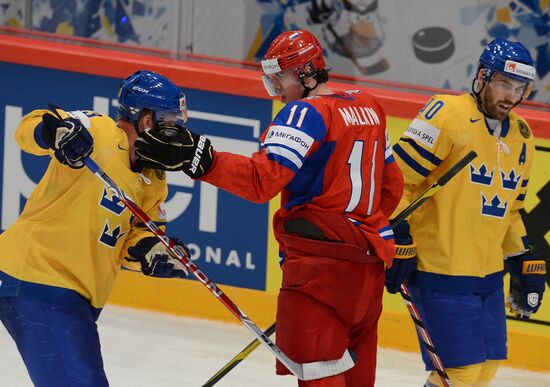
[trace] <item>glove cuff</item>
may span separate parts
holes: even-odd
[[[522,263],[522,269],[521,274],[525,274],[532,275],[534,274],[539,275],[545,275],[546,273],[546,264],[544,260],[539,259],[537,260],[524,260]]]
[[[415,241],[410,244],[404,245],[400,245],[396,244],[395,247],[395,258],[398,259],[410,259],[416,257],[417,254],[416,249],[417,245]]]

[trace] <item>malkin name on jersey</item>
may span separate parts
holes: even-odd
[[[348,107],[338,108],[346,126],[355,125],[380,125],[380,120],[376,113],[374,109],[369,107]]]

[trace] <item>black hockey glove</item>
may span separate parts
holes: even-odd
[[[84,167],[84,159],[88,157],[93,151],[93,139],[89,132],[79,120],[75,118],[67,118],[62,120],[49,113],[42,115],[41,139],[47,144],[49,148],[54,150],[54,154],[58,161],[74,169],[79,169]]]
[[[131,262],[139,262],[141,265],[141,271],[148,276],[163,278],[176,278],[174,277],[185,278],[188,273],[187,268],[181,262],[170,255],[165,245],[154,236],[142,238],[135,246],[128,248],[128,252],[131,257],[125,259]],[[176,239],[172,239],[176,245],[178,245],[185,250],[180,241]]]
[[[163,170],[168,171],[176,171],[181,170],[193,179],[197,178],[207,173],[212,164],[214,152],[209,139],[202,135],[198,135],[181,126],[168,127],[166,126],[161,126],[155,129],[150,129],[141,133],[139,138],[135,141],[136,154],[138,158],[136,162],[137,166]]]
[[[417,264],[416,251],[416,244],[410,235],[410,227],[408,221],[404,221],[394,229],[395,243],[395,256],[391,268],[386,269],[386,276],[385,285],[388,292],[394,294],[399,292],[402,283],[406,282],[410,276],[416,269]]]
[[[539,309],[545,288],[545,280],[546,268],[545,261],[536,254],[532,245],[529,245],[529,251],[519,256],[510,257],[505,260],[505,265],[506,269],[510,274],[510,289],[506,304],[510,309],[514,316],[524,319],[529,319],[531,315]]]

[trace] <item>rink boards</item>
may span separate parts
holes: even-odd
[[[18,123],[26,113],[52,102],[66,109],[89,109],[116,117],[116,95],[120,79],[139,69],[148,69],[160,72],[174,80],[186,93],[189,110],[189,127],[210,137],[216,149],[249,155],[258,149],[258,137],[281,105],[268,99],[261,83],[260,72],[204,63],[194,63],[95,48],[86,48],[0,35],[0,120],[3,130],[0,134],[0,158],[2,162],[1,191],[1,227],[3,231],[16,219],[47,165],[49,159],[32,156],[20,151],[13,139],[13,133]],[[278,205],[278,197],[267,204],[253,204],[204,183],[195,182],[180,174],[169,174],[170,193],[167,200],[168,234],[178,237],[190,247],[193,261],[212,279],[260,326],[267,326],[274,320],[280,273],[277,261],[277,246],[272,236],[270,219]],[[122,272],[111,297],[113,303],[179,314],[232,321],[234,317],[199,283],[193,280],[156,280],[134,273]],[[524,109],[517,110],[529,120],[536,137],[537,152],[526,203],[528,234],[537,236],[536,244],[548,253],[548,217],[550,148],[550,113]],[[509,321],[510,365],[550,370],[550,300],[545,300],[532,323]],[[385,308],[380,325],[380,345],[414,351],[418,350],[413,325],[400,298],[385,294]],[[388,114],[388,126],[392,139],[396,140],[429,96],[374,88],[368,88],[379,100]],[[355,89],[364,87],[334,83],[334,89]]]

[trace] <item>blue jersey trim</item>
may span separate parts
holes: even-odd
[[[287,202],[284,208],[289,209],[295,206],[311,202],[313,198],[323,193],[323,188],[324,176],[327,164],[334,150],[336,142],[325,142],[314,152],[306,159],[302,167],[286,187],[290,194]]]
[[[34,134],[34,139],[37,144],[42,148],[45,149],[49,149],[49,145],[45,143],[43,139],[42,138],[42,130],[43,122],[41,122],[35,127]]]
[[[277,155],[278,157],[282,157],[289,161],[290,163],[296,165],[297,169],[300,169],[303,164],[303,163],[305,159],[306,158],[301,155],[294,149],[288,146],[281,144],[266,144],[268,145],[264,145],[264,149],[266,149],[266,154],[267,152],[268,157],[273,154]],[[287,150],[296,156],[297,159],[299,160],[300,164],[298,165],[292,160],[284,156],[279,154],[275,151],[273,151],[277,148],[279,148]],[[268,151],[271,149],[272,151]]]
[[[314,106],[302,100],[297,100],[287,104],[277,115],[273,121],[273,125],[279,125],[293,128],[309,135],[316,141],[322,141],[326,134],[327,130],[325,123],[321,115]],[[307,109],[302,122],[300,122],[301,111],[305,108]],[[295,105],[296,107],[293,114],[291,110]]]
[[[271,153],[267,154],[268,159],[278,163],[285,167],[289,169],[296,174],[299,170],[298,166],[289,160],[287,158],[277,154]]]
[[[506,137],[509,131],[510,126],[510,122],[509,117],[505,117],[507,118],[502,122],[501,135],[502,138]]]
[[[518,195],[517,199],[518,201],[522,201],[524,200],[526,195],[525,194],[522,194]]]
[[[529,250],[529,241],[527,237],[528,236],[523,236],[521,239],[525,249],[528,250]]]
[[[422,166],[405,152],[405,151],[399,144],[395,144],[393,148],[393,150],[396,154],[400,156],[403,161],[412,169],[423,176],[423,177],[427,177],[430,171]]]
[[[442,160],[437,157],[432,153],[428,151],[420,146],[413,140],[409,138],[400,138],[400,141],[403,141],[409,143],[417,152],[420,155],[425,159],[430,162],[437,166],[441,164]]]
[[[500,137],[504,138],[508,134],[510,125],[509,117],[505,117],[507,118],[503,121],[502,121]],[[486,117],[485,116],[484,121],[487,129],[489,133],[489,134],[494,136],[494,131],[490,126],[487,121]]]
[[[464,276],[459,276],[439,274],[420,271],[415,271],[410,280],[410,285],[425,289],[455,293],[489,293],[503,286],[503,277],[504,273],[502,271],[490,274],[484,277]]]
[[[387,240],[392,240],[395,238],[393,230],[391,226],[392,225],[389,225],[378,230],[379,235],[384,239]]]
[[[526,187],[528,185],[529,179],[526,179],[522,180],[521,188],[522,187]]]
[[[87,299],[75,291],[71,289],[24,281],[18,279],[0,271],[0,279],[1,283],[0,288],[0,297],[19,297],[38,300],[49,301],[55,301],[67,303],[73,303],[82,302],[83,299],[89,302]]]

